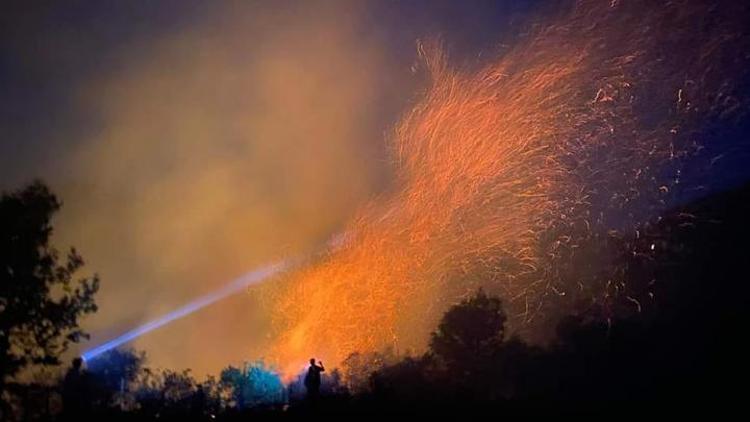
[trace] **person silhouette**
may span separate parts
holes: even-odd
[[[62,387],[63,411],[63,420],[76,420],[85,415],[86,411],[85,400],[86,402],[86,375],[82,367],[83,361],[81,357],[77,357],[72,360],[72,365],[67,372],[63,380]]]
[[[322,361],[317,364],[315,358],[310,358],[310,364],[304,382],[307,391],[307,395],[308,399],[315,401],[319,396],[320,391],[321,377],[320,373],[325,371]]]
[[[191,410],[193,415],[200,418],[204,418],[206,414],[207,406],[207,396],[206,392],[202,383],[199,383],[196,390],[191,398]]]

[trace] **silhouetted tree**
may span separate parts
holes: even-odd
[[[211,399],[209,397],[214,391],[197,382],[191,374],[189,369],[181,371],[165,370],[155,371],[145,367],[134,388],[133,396],[138,408],[139,418],[152,418],[183,419],[189,416],[201,417],[205,412]]]
[[[421,402],[438,401],[451,386],[447,386],[444,381],[444,375],[437,366],[433,356],[427,354],[418,358],[408,357],[397,363],[381,368],[372,374],[370,378],[370,390],[377,399],[379,407],[417,404]]]
[[[242,369],[230,366],[221,371],[220,378],[220,383],[231,391],[231,395],[234,407],[241,409],[262,405],[276,404],[284,402],[285,389],[278,374],[274,371],[266,366],[262,360],[253,364],[246,364]]]
[[[376,351],[363,353],[357,352],[351,354],[342,362],[344,377],[347,389],[353,393],[357,393],[365,391],[369,386],[370,375],[388,365],[392,365],[397,361],[395,353],[390,348],[380,352]]]
[[[137,352],[132,349],[113,349],[98,356],[87,363],[88,368],[86,372],[92,395],[92,402],[102,409],[116,404],[124,407],[129,401],[129,391],[144,369],[144,365],[146,360],[144,352]]]
[[[98,290],[99,282],[96,276],[89,278],[76,278],[75,273],[85,264],[74,248],[68,251],[65,258],[61,259],[57,250],[50,245],[50,237],[52,233],[51,218],[61,205],[56,196],[42,183],[37,181],[18,191],[2,194],[0,201],[0,391],[4,391],[3,386],[20,370],[30,364],[59,365],[59,358],[72,342],[77,342],[87,335],[79,328],[79,317],[96,311],[93,294]]]
[[[449,367],[456,368],[470,369],[475,364],[484,364],[486,360],[492,358],[499,348],[503,341],[505,333],[504,325],[507,319],[502,307],[500,299],[486,295],[485,291],[479,290],[474,296],[449,309],[443,317],[436,331],[432,335],[430,345],[432,352]]]
[[[436,331],[431,335],[430,352],[421,357],[409,357],[397,363],[384,366],[373,373],[370,379],[370,389],[379,407],[395,406],[399,409],[414,403],[447,405],[451,402],[488,400],[499,397],[503,391],[508,391],[507,386],[501,389],[500,377],[506,318],[500,299],[488,296],[481,288],[475,295],[450,308],[443,316]]]

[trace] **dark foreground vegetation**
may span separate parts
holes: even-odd
[[[305,415],[312,413],[359,413],[404,412],[429,413],[490,411],[499,416],[605,412],[609,416],[635,415],[645,411],[687,415],[708,412],[716,416],[740,408],[746,395],[750,352],[746,338],[748,318],[748,285],[750,187],[706,198],[664,215],[635,238],[626,240],[628,252],[619,259],[625,281],[648,290],[649,304],[624,295],[591,306],[559,322],[556,340],[545,347],[530,345],[505,331],[506,316],[500,300],[481,291],[448,311],[433,334],[428,352],[421,356],[401,357],[388,353],[353,354],[340,368],[325,373],[320,400],[306,400],[302,378],[284,385],[276,374],[261,362],[223,369],[220,375],[198,382],[190,373],[148,369],[144,354],[126,350],[111,351],[78,372],[61,365],[60,358],[68,344],[85,336],[78,328],[78,316],[96,311],[92,299],[98,283],[96,278],[73,279],[83,262],[73,250],[62,264],[48,242],[50,217],[60,205],[41,183],[4,196],[0,204],[0,248],[0,371],[2,420],[81,420],[92,416],[99,420],[177,419],[182,420],[228,420]],[[610,311],[625,302],[635,311],[624,314]]]

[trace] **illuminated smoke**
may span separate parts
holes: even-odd
[[[131,327],[140,322],[155,319],[205,293],[221,288],[224,282],[278,257],[305,256],[338,230],[367,198],[383,184],[385,167],[380,160],[370,160],[381,130],[381,115],[371,110],[388,108],[399,86],[382,86],[383,74],[395,74],[378,38],[361,39],[361,2],[270,2],[262,8],[253,2],[211,2],[195,20],[116,48],[112,53],[122,65],[100,67],[82,78],[71,98],[75,115],[83,116],[93,130],[55,133],[56,138],[65,139],[66,152],[47,165],[31,165],[66,201],[55,233],[59,243],[75,245],[87,259],[88,268],[106,280],[97,296],[98,313],[81,323],[93,339],[80,352],[109,339],[112,327]],[[132,346],[147,352],[152,366],[192,369],[198,376],[220,371],[226,364],[259,355],[269,342],[269,306],[265,296],[247,296],[243,299],[227,300],[195,317],[185,317],[157,335],[141,336]],[[239,335],[238,327],[226,321],[241,321],[251,327],[252,335]]]
[[[84,360],[88,361],[107,351],[134,340],[139,337],[178,319],[182,318],[216,302],[242,291],[251,285],[259,283],[278,274],[288,268],[288,264],[282,261],[268,265],[250,272],[236,279],[219,289],[195,300],[167,314],[138,327],[102,344],[85,351],[82,356]]]
[[[626,236],[636,236],[640,228],[694,186],[685,186],[681,177],[686,160],[701,154],[701,125],[711,118],[728,119],[738,107],[730,74],[743,71],[737,48],[747,47],[741,18],[684,0],[658,6],[646,1],[581,2],[562,20],[535,28],[528,38],[479,71],[451,69],[439,46],[419,47],[433,81],[420,103],[401,120],[389,144],[398,174],[398,192],[363,209],[350,225],[340,249],[319,264],[298,272],[290,279],[276,306],[276,321],[280,337],[272,356],[279,356],[281,366],[290,368],[313,355],[331,363],[341,362],[349,353],[395,347],[398,352],[424,349],[428,333],[448,306],[480,286],[502,296],[511,315],[512,328],[529,336],[548,330],[565,310],[586,304],[605,305],[613,294],[631,294],[618,269],[611,266],[611,257],[596,248]],[[695,23],[703,23],[702,32],[695,36]]]

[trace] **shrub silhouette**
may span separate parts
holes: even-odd
[[[430,345],[433,354],[451,367],[463,367],[472,362],[492,357],[497,351],[503,341],[505,333],[504,325],[507,319],[500,299],[488,296],[480,289],[476,295],[449,309],[443,317],[436,331],[432,335]]]
[[[77,342],[87,335],[79,328],[79,317],[97,310],[93,297],[98,289],[97,277],[76,279],[76,273],[85,263],[75,249],[69,250],[65,259],[61,259],[57,250],[49,244],[52,232],[51,217],[61,208],[61,203],[45,184],[37,181],[22,189],[11,193],[3,193],[0,199],[0,269],[0,301],[1,305],[0,332],[9,334],[0,336],[0,385],[29,364],[55,365],[60,363],[59,358],[71,343]]]
[[[44,183],[37,181],[19,190],[3,194],[0,198],[0,287],[0,417],[10,413],[9,398],[5,393],[17,374],[23,370],[36,365],[60,365],[60,357],[68,348],[71,343],[77,343],[88,335],[79,327],[79,318],[97,310],[94,300],[100,282],[97,277],[79,278],[78,272],[85,262],[75,249],[70,249],[64,257],[49,243],[53,231],[51,220],[62,204]]]

